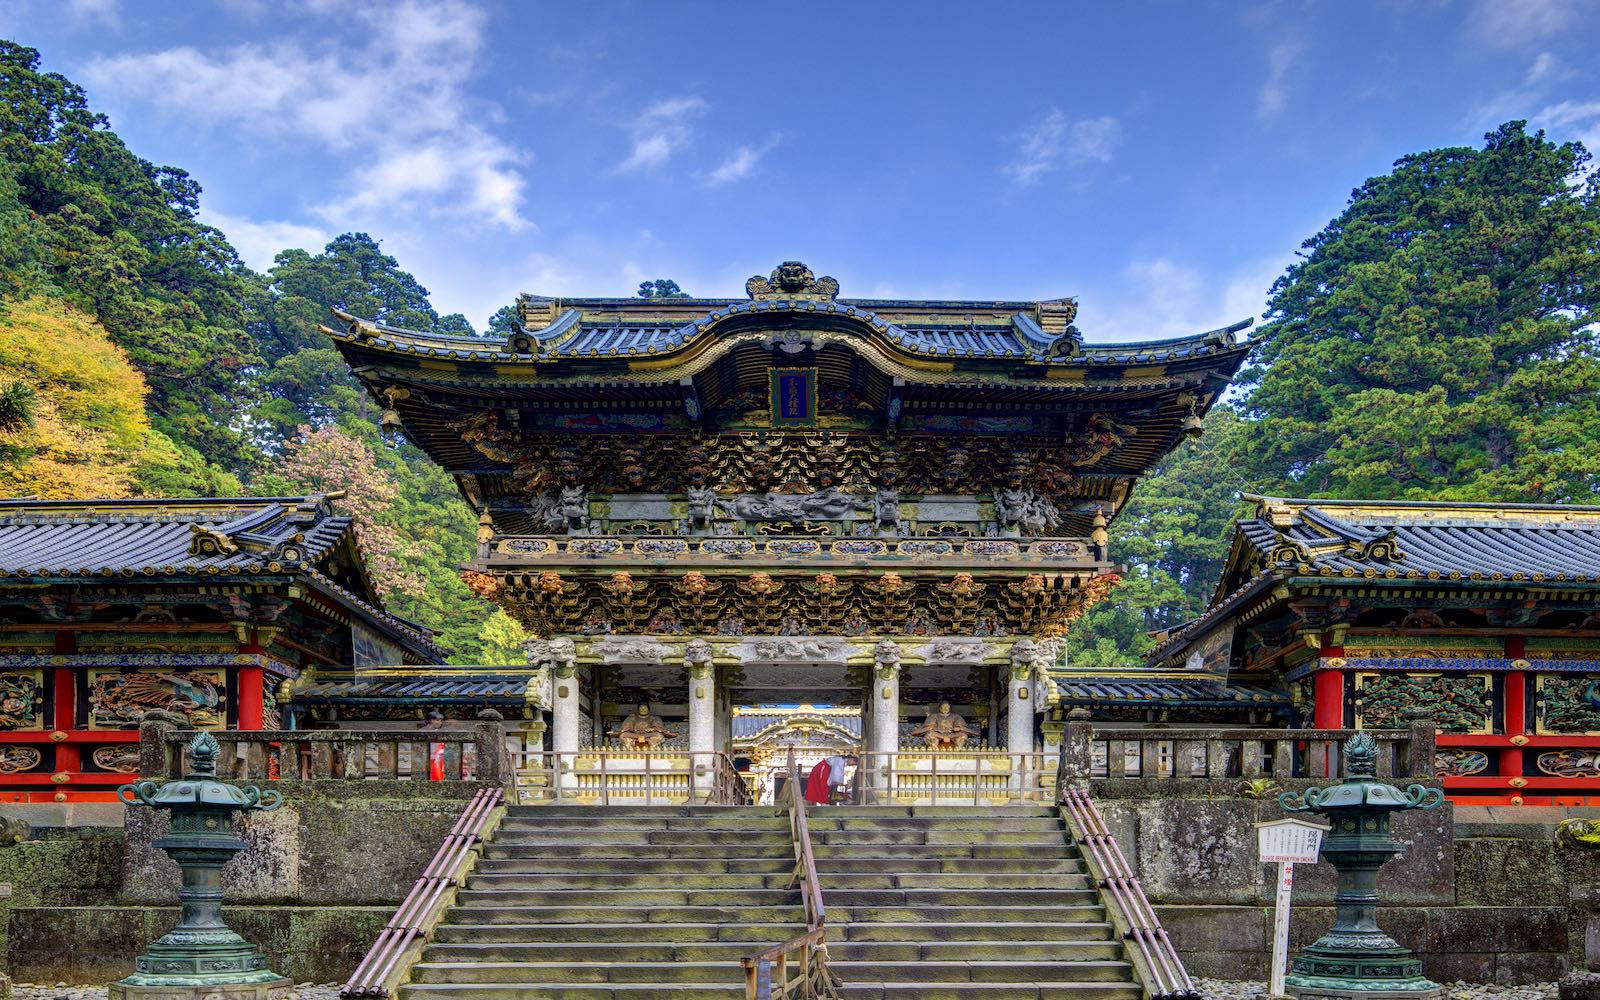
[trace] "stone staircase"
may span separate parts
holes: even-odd
[[[1143,993],[1056,810],[1040,808],[892,807],[813,809],[809,821],[827,911],[829,952],[845,998],[892,998],[1138,1000]]]
[[[512,807],[400,992],[400,1000],[502,1000],[739,997],[745,993],[739,959],[804,932],[801,894],[788,888],[793,862],[787,819],[768,808],[598,808]],[[1140,1000],[1141,991],[1054,810],[1012,809],[839,808],[809,813],[819,875],[826,899],[829,952],[847,998]]]

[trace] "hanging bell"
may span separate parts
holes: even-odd
[[[1185,438],[1194,439],[1203,435],[1203,421],[1198,414],[1191,412],[1184,419],[1182,425],[1182,433]]]

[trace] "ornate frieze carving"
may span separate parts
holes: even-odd
[[[848,494],[831,487],[804,495],[790,495],[768,492],[761,494],[744,494],[726,499],[719,498],[715,500],[716,505],[733,517],[745,521],[835,521],[843,519],[854,512],[872,509],[873,500]]]
[[[1364,728],[1384,729],[1405,728],[1411,723],[1407,712],[1419,708],[1425,711],[1441,732],[1471,733],[1488,731],[1492,712],[1488,678],[1483,675],[1413,675],[1401,673],[1357,675],[1358,714]]]
[[[979,664],[995,653],[995,648],[981,639],[949,636],[940,636],[912,650],[928,663]]]
[[[1538,697],[1540,707],[1539,732],[1576,734],[1600,732],[1600,677],[1588,676],[1560,676],[1547,674],[1539,678]]]
[[[741,663],[764,662],[808,662],[845,663],[851,654],[853,646],[841,637],[800,637],[766,636],[744,638],[741,642],[727,647],[727,652],[738,658]]]
[[[728,566],[713,574],[711,564],[685,572],[632,570],[632,591],[623,598],[610,575],[565,575],[553,570],[494,578],[505,581],[490,596],[537,635],[616,632],[649,635],[700,634],[780,634],[791,620],[806,622],[809,632],[825,635],[879,634],[921,636],[1059,635],[1109,589],[1109,576],[1093,577],[1079,584],[1067,575],[1055,576],[975,573],[963,596],[953,594],[958,582],[941,574],[903,568],[880,573],[865,569],[844,573],[779,572]],[[757,553],[750,539],[709,538],[705,543],[745,543],[744,557]],[[882,547],[883,540],[851,540]]]
[[[606,664],[625,663],[662,664],[672,652],[672,648],[652,636],[617,636],[610,635],[589,644],[588,654]]]
[[[1030,490],[1016,489],[1002,489],[995,495],[996,527],[1001,534],[1015,535],[1020,534],[1032,537],[1048,535],[1055,531],[1061,523],[1059,512],[1055,504]]]
[[[1075,463],[1056,437],[1048,434],[1007,435],[1006,439],[913,433],[890,442],[877,433],[827,429],[741,430],[712,431],[699,438],[668,436],[654,439],[648,464],[640,464],[640,434],[599,431],[583,433],[580,451],[573,448],[571,435],[521,428],[493,414],[473,414],[450,423],[468,444],[506,470],[532,517],[558,519],[562,490],[581,486],[598,495],[650,492],[683,497],[693,488],[722,495],[763,494],[777,489],[819,491],[836,488],[873,502],[875,490],[899,490],[902,496],[957,495],[990,497],[1005,489],[1031,492],[1062,511],[1079,504],[1112,501],[1120,486],[1117,479],[1082,477],[1086,463]],[[565,519],[548,529],[565,531]],[[702,492],[697,502],[702,513],[706,497]],[[888,512],[874,506],[875,517]]]

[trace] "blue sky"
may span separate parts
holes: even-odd
[[[795,257],[838,279],[845,297],[1080,298],[1079,324],[1090,341],[1183,335],[1261,312],[1269,286],[1301,242],[1340,210],[1352,188],[1410,150],[1479,142],[1482,132],[1514,116],[1600,149],[1600,3],[1565,0],[1398,0],[1388,3],[1163,3],[871,2],[779,5],[724,2],[497,3],[468,0],[187,0],[0,0],[0,35],[40,48],[47,67],[76,79],[138,154],[186,168],[204,185],[203,212],[260,268],[284,245],[314,248],[346,229],[368,230],[431,290],[440,311],[464,311],[476,325],[521,290],[552,295],[628,295],[643,278],[672,277],[697,296],[741,296],[744,278]]]

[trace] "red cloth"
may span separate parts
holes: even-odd
[[[813,766],[808,775],[804,796],[807,801],[819,805],[829,805],[831,798],[831,789],[829,781],[831,770],[827,759],[823,759]]]

